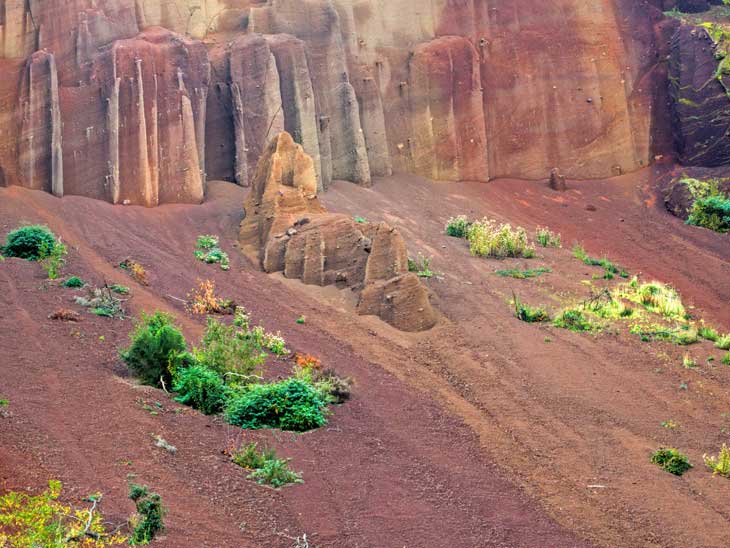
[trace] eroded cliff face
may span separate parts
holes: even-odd
[[[404,171],[444,180],[485,180],[502,176],[544,179],[555,166],[571,178],[606,177],[645,166],[652,155],[653,101],[657,95],[652,75],[659,56],[653,27],[660,2],[645,0],[554,0],[537,4],[530,0],[108,0],[6,0],[0,2],[0,122],[0,182],[127,203],[150,205],[169,202],[199,202],[204,196],[206,179],[224,179],[248,186],[260,155],[274,135],[286,129],[313,160],[319,190],[325,189],[335,178],[370,186],[373,177]]]

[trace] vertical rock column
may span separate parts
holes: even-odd
[[[239,184],[248,186],[258,159],[272,138],[284,130],[284,116],[277,65],[268,43],[261,35],[243,35],[231,44],[229,66],[236,146],[236,177]]]
[[[323,189],[319,139],[313,86],[310,77],[304,46],[304,42],[290,35],[267,35],[266,39],[275,58],[280,78],[280,85],[285,129],[313,160],[317,175],[318,189]]]
[[[63,196],[63,172],[62,127],[59,102],[57,70],[54,55],[43,51],[34,53],[28,60],[21,91],[19,158],[20,173],[22,184],[30,188],[48,191],[57,196]]]
[[[268,6],[252,8],[250,22],[252,31],[270,34],[282,33],[291,34],[304,41],[306,45],[307,62],[314,87],[315,101],[318,119],[322,182],[325,189],[331,178],[347,180],[366,186],[372,184],[366,145],[360,118],[358,100],[350,80],[338,13],[333,6],[331,0],[272,0]]]
[[[161,28],[151,28],[133,39],[116,41],[108,53],[95,59],[94,78],[105,83],[102,93],[107,103],[108,159],[108,183],[112,203],[125,202],[151,207],[161,203],[200,203],[204,198],[203,147],[199,136],[203,135],[206,95],[210,74],[210,68],[205,47],[199,42],[189,41]]]

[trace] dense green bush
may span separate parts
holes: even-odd
[[[326,405],[321,393],[310,384],[301,379],[291,378],[275,383],[252,385],[228,403],[226,416],[229,423],[245,428],[255,429],[264,428],[275,428],[291,431],[306,431],[323,426],[327,421],[324,414]]]
[[[134,484],[130,484],[130,491],[129,498],[135,502],[137,514],[133,524],[133,533],[129,543],[131,545],[144,545],[148,544],[153,540],[157,533],[164,531],[163,519],[166,512],[162,505],[160,494],[153,493],[149,493],[147,487]]]
[[[176,374],[173,385],[173,390],[179,394],[174,400],[193,407],[208,415],[215,414],[222,410],[225,403],[227,392],[226,386],[219,374],[201,365],[193,365],[189,367],[180,369]]]
[[[714,195],[698,199],[694,202],[687,220],[687,224],[703,227],[718,232],[730,232],[730,198],[719,195]]]
[[[137,375],[143,383],[155,386],[159,384],[161,379],[169,386],[172,379],[171,371],[185,357],[186,343],[184,336],[173,324],[173,318],[169,315],[161,312],[157,312],[150,316],[143,313],[141,321],[131,335],[132,345],[121,352],[121,356],[131,371]]]
[[[459,216],[450,218],[447,222],[445,229],[446,234],[452,237],[465,238],[467,234],[468,229],[471,224],[465,215],[461,215]]]
[[[62,285],[67,288],[81,288],[85,286],[85,282],[76,276],[72,276],[65,280]]]
[[[674,448],[660,448],[651,456],[651,462],[659,466],[666,471],[674,475],[680,476],[693,467],[689,462],[687,457]]]
[[[12,231],[7,235],[5,244],[0,251],[7,257],[15,257],[35,261],[41,259],[41,252],[44,246],[46,250],[53,249],[57,243],[54,235],[48,227],[37,225],[31,225],[18,228]]]

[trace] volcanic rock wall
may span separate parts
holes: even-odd
[[[167,202],[199,202],[204,196],[206,179],[224,179],[248,185],[268,140],[282,130],[290,132],[312,158],[319,190],[337,178],[368,186],[374,177],[400,170],[446,180],[485,180],[500,176],[544,178],[555,166],[571,178],[603,177],[645,166],[652,154],[652,74],[658,58],[652,25],[660,0],[552,0],[536,4],[531,0],[104,0],[0,0],[0,67],[6,76],[0,84],[0,180],[29,187],[149,206]]]

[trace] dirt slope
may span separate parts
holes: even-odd
[[[315,354],[357,382],[352,402],[335,409],[327,427],[302,436],[277,432],[244,432],[175,404],[161,391],[136,386],[117,359],[117,349],[125,345],[132,321],[105,320],[88,315],[78,325],[53,322],[46,317],[61,305],[70,307],[74,291],[45,281],[39,266],[10,258],[0,264],[0,395],[10,400],[10,418],[0,418],[0,489],[41,489],[49,477],[63,480],[70,501],[97,490],[105,493],[104,506],[109,521],[121,524],[133,509],[126,497],[128,479],[147,484],[160,493],[169,510],[167,534],[156,544],[167,547],[292,547],[292,538],[306,532],[315,546],[349,547],[504,546],[581,546],[585,544],[554,521],[503,474],[463,419],[354,351],[347,342],[349,334],[375,348],[388,345],[383,338],[396,332],[374,319],[353,318],[249,267],[232,247],[241,217],[242,190],[229,184],[212,185],[209,203],[202,206],[167,206],[152,210],[134,207],[114,207],[93,200],[69,197],[59,200],[47,194],[14,188],[0,189],[0,221],[3,233],[22,222],[46,222],[71,248],[67,272],[99,285],[105,280],[132,286],[131,311],[162,309],[176,313],[190,341],[200,336],[203,321],[186,317],[180,301],[199,278],[214,278],[221,294],[244,304],[269,330],[281,330],[292,349]],[[303,472],[305,484],[278,491],[255,485],[220,453],[230,441],[264,440],[292,459],[294,468]],[[197,234],[219,233],[233,261],[229,273],[195,261],[192,252]],[[114,265],[130,255],[149,270],[151,287],[139,287]],[[175,456],[153,446],[152,434],[158,434],[177,447]],[[273,371],[286,372],[287,364],[271,363]],[[302,313],[308,318],[305,326],[294,323]],[[158,401],[164,410],[152,415]]]
[[[555,193],[540,183],[501,180],[486,185],[434,183],[406,176],[376,185],[370,190],[339,183],[323,200],[328,208],[391,223],[402,231],[411,251],[433,256],[432,268],[443,273],[443,279],[429,282],[449,320],[426,336],[406,342],[398,340],[376,348],[349,338],[355,348],[409,382],[429,391],[467,421],[499,463],[509,469],[561,523],[605,546],[726,546],[730,517],[722,501],[730,492],[730,483],[710,475],[702,464],[702,453],[715,453],[727,439],[730,369],[718,364],[722,353],[706,342],[685,349],[664,343],[644,343],[626,332],[583,335],[521,323],[511,316],[508,302],[514,289],[525,303],[545,304],[553,310],[589,294],[581,282],[598,272],[572,258],[570,251],[573,241],[582,241],[592,256],[605,253],[631,273],[675,284],[696,313],[725,332],[730,331],[730,262],[730,237],[687,226],[661,209],[650,190],[656,175],[646,170],[636,175],[588,183],[572,183],[568,193]],[[463,213],[475,219],[485,215],[528,227],[544,224],[562,233],[567,250],[540,250],[538,260],[487,261],[470,257],[464,242],[443,236],[443,225],[450,216]],[[672,477],[649,463],[650,454],[662,444],[677,446],[689,455],[697,469],[683,478]],[[549,266],[554,272],[536,280],[520,281],[493,275],[497,268]],[[682,354],[688,350],[702,365],[692,372],[682,368]],[[663,429],[660,423],[672,419],[681,425],[676,430]]]

